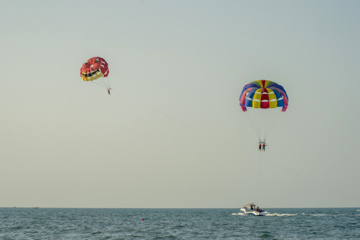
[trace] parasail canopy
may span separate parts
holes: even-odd
[[[81,78],[85,81],[92,81],[97,79],[101,77],[107,77],[109,73],[108,63],[103,58],[97,57],[93,57],[83,64],[80,70],[80,74]]]
[[[241,94],[239,99],[241,108],[244,112],[247,111],[247,107],[258,108],[264,109],[282,107],[282,111],[285,112],[288,106],[288,97],[286,92],[284,88],[280,85],[274,82],[267,80],[256,80],[244,86]]]
[[[83,64],[80,70],[80,75],[83,80],[89,82],[91,82],[107,89],[109,94],[110,94],[110,88],[111,90],[109,78],[107,78],[109,74],[109,71],[108,64],[105,59],[104,59],[100,57],[94,57],[92,58],[91,58]]]

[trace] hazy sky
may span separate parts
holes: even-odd
[[[264,207],[360,207],[359,99],[360,78],[360,1],[305,0],[163,1],[134,0],[124,1],[12,1],[0,0],[0,64],[1,68],[0,173],[1,207],[100,207],[123,208],[128,207],[161,208],[240,207],[245,203],[254,201]],[[268,139],[268,150],[262,155],[260,175],[259,166],[258,140],[247,116],[238,105],[238,99],[244,85],[256,79],[269,79],[284,86],[289,96],[289,107],[286,113],[281,113]],[[85,60],[100,55],[108,61],[110,70],[109,79],[114,90],[109,97],[105,89],[81,80],[79,70]]]

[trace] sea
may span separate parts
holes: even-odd
[[[64,209],[60,208],[0,208],[0,240],[21,240],[54,239],[58,240],[83,239],[114,239],[123,240],[130,239],[150,239],[154,240],[177,239],[195,240],[200,239],[307,239],[360,239],[360,208],[294,208],[264,209],[270,212],[269,216],[246,216],[239,214],[239,209],[114,209],[68,208]]]

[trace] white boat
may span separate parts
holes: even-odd
[[[261,209],[253,203],[247,203],[249,204],[245,204],[239,211],[245,215],[254,216],[264,216],[268,214],[268,212]]]

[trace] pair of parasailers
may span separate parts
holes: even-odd
[[[259,152],[261,150],[265,151],[265,146],[267,146],[265,141],[263,142],[259,141]]]

